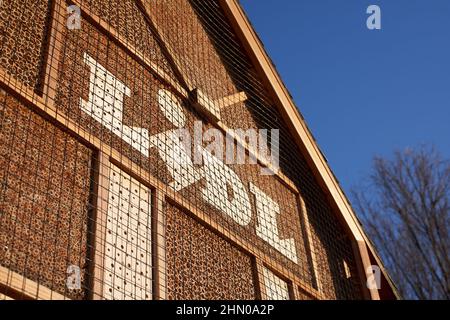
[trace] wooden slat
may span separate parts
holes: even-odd
[[[166,244],[165,240],[166,238],[165,231],[166,229],[164,203],[164,193],[160,190],[156,189],[154,192],[153,210],[152,214],[153,220],[153,237],[154,267],[155,272],[154,275],[155,282],[154,291],[154,298],[158,300],[165,300],[167,297],[167,281],[166,276],[167,272],[166,263]]]
[[[262,260],[259,258],[255,258],[254,261],[254,268],[255,286],[257,290],[256,289],[257,300],[265,300],[266,296],[266,292],[264,280],[263,268],[264,268]]]
[[[48,48],[46,54],[45,74],[43,75],[44,81],[42,89],[42,92],[37,91],[41,94],[45,94],[50,101],[55,101],[58,75],[58,64],[59,64],[63,41],[63,30],[66,26],[66,17],[67,15],[65,1],[61,0],[55,0],[53,3],[50,33]]]
[[[305,241],[305,245],[308,255],[310,256],[313,270],[313,278],[315,282],[317,289],[320,293],[323,293],[323,289],[322,284],[320,277],[320,273],[316,251],[313,237],[312,236],[311,225],[309,220],[309,216],[306,205],[302,197],[299,194],[297,197],[298,201],[298,205],[300,209],[300,218],[302,221],[304,226],[304,230],[306,235]]]
[[[214,102],[218,107],[219,109],[223,109],[227,107],[232,106],[239,103],[245,102],[248,98],[245,92],[238,92],[238,93],[221,98],[214,101]]]
[[[362,281],[362,288],[364,296],[373,300],[380,300],[380,296],[378,290],[375,288],[367,288],[366,284],[367,282],[367,276],[366,271],[371,265],[370,259],[367,247],[365,241],[356,241],[356,246],[357,247],[353,246],[354,252],[357,260],[357,264],[358,272]],[[368,291],[369,297],[367,294]]]
[[[92,286],[92,298],[95,300],[103,300],[104,268],[104,262],[106,239],[106,229],[108,208],[109,186],[109,179],[110,165],[109,158],[104,152],[99,152],[97,162],[97,171],[98,173],[96,178],[97,196],[95,220],[94,241],[93,245],[95,253],[93,261]]]
[[[290,296],[292,300],[301,300],[301,296],[299,290],[297,286],[291,283],[289,286]]]

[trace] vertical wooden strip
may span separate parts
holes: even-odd
[[[43,84],[41,94],[46,94],[48,99],[48,105],[52,106],[56,97],[56,91],[58,76],[58,68],[59,60],[62,48],[63,38],[63,29],[65,25],[66,10],[66,6],[64,0],[53,0],[54,4],[52,12],[52,17],[50,27],[50,35],[48,47],[45,56],[46,61],[45,65],[45,73],[43,76]]]
[[[300,195],[297,196],[298,202],[300,209],[300,218],[303,223],[304,227],[304,231],[306,236],[305,239],[305,245],[307,253],[310,257],[312,265],[313,276],[313,280],[319,293],[323,293],[323,288],[320,279],[320,275],[318,263],[311,230],[311,226],[308,215],[307,209],[304,201]]]
[[[103,299],[104,266],[104,262],[106,238],[106,226],[108,207],[109,183],[110,165],[109,158],[106,154],[100,151],[98,155],[97,166],[98,171],[96,184],[97,188],[97,197],[96,210],[94,218],[94,241],[93,246],[94,250],[92,280],[92,298],[95,300],[99,300]]]
[[[294,283],[290,283],[289,286],[289,293],[291,300],[302,300],[301,298],[301,294],[300,294],[298,286]]]
[[[154,292],[153,296],[155,300],[163,300],[167,299],[166,256],[166,237],[165,232],[166,228],[165,211],[164,209],[165,205],[165,198],[164,194],[161,190],[155,189],[153,197],[152,213],[153,227],[153,248],[154,282]]]
[[[367,247],[364,241],[359,241],[352,239],[352,245],[354,253],[359,276],[361,280],[363,294],[365,299],[372,300],[380,300],[380,298],[378,290],[373,288],[371,289],[367,288],[367,276],[366,271],[371,265],[370,259]]]
[[[266,300],[267,298],[266,289],[264,281],[264,266],[260,258],[255,258],[254,264],[255,266],[255,284],[257,299],[260,300]]]

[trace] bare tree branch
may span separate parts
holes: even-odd
[[[377,247],[400,292],[405,298],[418,299],[450,299],[450,246],[449,242],[450,218],[450,162],[442,159],[441,155],[433,148],[420,147],[416,150],[409,149],[402,152],[396,151],[392,159],[387,159],[379,157],[374,158],[373,171],[365,183],[358,188],[354,188],[352,194],[354,204],[368,233]]]

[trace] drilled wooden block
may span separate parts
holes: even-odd
[[[149,189],[112,164],[109,179],[109,194],[106,230],[103,297],[107,299],[132,300],[150,300],[152,296],[152,258],[151,225],[151,195]]]

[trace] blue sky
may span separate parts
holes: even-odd
[[[433,143],[446,157],[450,156],[450,0],[241,0],[241,4],[260,37],[300,110],[344,189],[348,193],[351,187],[361,181],[369,173],[373,155],[389,156],[393,150]],[[371,3],[381,7],[382,30],[368,30],[366,26],[366,9]]]

